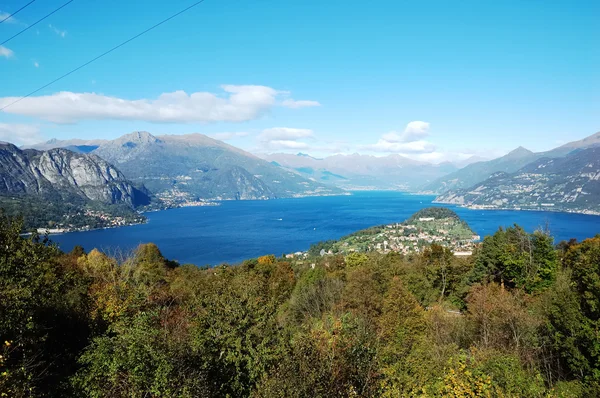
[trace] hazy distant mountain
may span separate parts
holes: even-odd
[[[449,190],[462,188],[471,186],[485,179],[495,172],[513,172],[538,158],[539,156],[523,147],[519,147],[506,155],[492,160],[473,163],[459,170],[440,178],[424,187],[422,191],[429,192],[444,192]]]
[[[436,202],[443,203],[458,204],[466,206],[481,206],[485,208],[506,208],[558,210],[565,211],[592,212],[600,214],[600,146],[595,146],[591,148],[573,151],[565,157],[557,158],[544,158],[536,160],[514,173],[497,172],[487,179],[468,188],[449,191],[437,197]]]
[[[96,149],[101,145],[107,142],[107,140],[99,139],[88,140],[76,139],[64,140],[52,139],[45,142],[25,147],[25,148],[41,150],[48,150],[58,148],[63,148],[68,149],[74,152],[81,153],[89,153]]]
[[[563,145],[550,151],[545,153],[551,156],[548,157],[553,157],[564,156],[574,150],[597,147],[600,146],[600,132],[598,132],[581,140],[570,142]]]
[[[296,155],[280,153],[259,156],[271,162],[299,173],[307,177],[320,181],[334,184],[347,189],[394,189],[412,191],[420,189],[427,183],[439,177],[457,170],[456,166],[450,163],[444,163],[437,165],[417,161],[398,155],[392,155],[381,157],[357,154],[347,155],[335,155],[320,159],[301,153]]]
[[[342,190],[304,178],[298,174],[277,166],[235,147],[201,134],[154,136],[146,132],[135,132],[100,145],[93,153],[118,166],[127,177],[144,184],[152,191],[163,197],[182,196],[191,199],[266,199],[301,196],[341,194]]]
[[[598,146],[600,146],[600,132],[593,135],[582,140],[571,142],[549,151],[544,152],[534,153],[522,147],[520,147],[505,155],[499,158],[488,161],[473,163],[457,171],[440,178],[425,186],[422,191],[436,193],[441,193],[456,189],[467,188],[485,180],[493,174],[500,172],[511,173],[515,172],[524,166],[538,159],[547,157],[552,158],[563,157],[573,151]]]
[[[455,166],[459,168],[462,168],[474,163],[487,161],[491,159],[480,156],[474,155],[466,159],[454,161],[451,163]]]

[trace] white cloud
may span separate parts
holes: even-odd
[[[218,140],[225,141],[237,138],[245,137],[249,135],[249,133],[245,132],[221,132],[223,133],[218,133],[208,134],[210,137]]]
[[[395,153],[404,154],[411,154],[430,153],[435,151],[435,145],[427,141],[423,140],[401,143],[403,142],[392,142],[382,138],[377,143],[370,145],[362,146],[361,149],[377,152]]]
[[[307,107],[317,107],[322,105],[317,101],[305,100],[301,100],[285,99],[281,104],[285,107],[295,109]]]
[[[307,139],[313,140],[314,136],[313,131],[309,129],[305,129],[282,127],[264,129],[257,137],[260,142],[261,147],[260,151],[281,150],[305,150],[310,148],[309,144],[303,141]]]
[[[423,138],[429,135],[430,124],[422,121],[413,121],[407,124],[402,134],[395,131],[383,134],[376,144],[360,146],[362,150],[377,152],[407,154],[415,154],[434,153],[436,146]]]
[[[384,140],[391,143],[404,143],[416,141],[421,140],[429,135],[430,124],[426,122],[420,121],[413,121],[408,123],[403,132],[399,133],[395,131],[392,131],[383,135],[382,138]]]
[[[305,150],[310,148],[309,144],[302,142],[295,141],[291,140],[273,140],[264,143],[265,149],[272,150],[284,150],[288,149],[299,150]]]
[[[101,120],[105,119],[173,123],[210,122],[241,122],[257,119],[276,106],[281,92],[266,86],[244,85],[223,85],[221,93],[199,92],[188,94],[184,91],[178,91],[162,94],[155,99],[140,99],[132,100],[92,93],[59,92],[51,95],[26,98],[4,110],[4,112],[35,117],[58,123],[71,123],[83,120]],[[20,99],[18,97],[0,97],[0,108]]]
[[[17,145],[34,144],[42,141],[39,129],[37,126],[22,124],[12,124],[0,123],[0,141],[7,141]]]
[[[48,27],[55,33],[59,36],[63,38],[65,38],[67,34],[67,32],[66,30],[62,30],[56,27],[51,24],[49,24]]]
[[[423,161],[431,163],[440,163],[444,161],[448,161],[448,154],[436,151],[428,153],[421,153],[414,156],[412,157],[418,160]]]
[[[438,148],[434,152],[414,154],[408,156],[414,159],[431,163],[436,164],[444,162],[450,162],[459,167],[463,167],[474,162],[496,158],[505,154],[505,152],[494,149],[481,149],[475,150],[466,148],[461,150],[443,150]]]
[[[34,67],[39,68],[39,63],[36,61],[33,62]]]
[[[428,122],[418,121],[413,121],[408,123],[405,129],[405,133],[409,134],[426,135],[427,135],[430,127],[430,125]]]
[[[0,57],[10,58],[14,56],[14,52],[8,48],[0,45]]]
[[[312,130],[308,129],[289,128],[283,127],[276,127],[263,130],[263,132],[257,137],[263,142],[279,140],[285,140],[294,141],[305,138],[310,138],[314,137]]]
[[[4,23],[11,23],[16,24],[20,22],[14,17],[11,17],[7,19],[5,18],[9,17],[10,13],[0,11],[0,21],[4,21]]]
[[[341,141],[327,141],[319,140],[311,129],[307,129],[283,127],[276,127],[263,130],[257,137],[258,145],[250,151],[261,153],[270,153],[277,151],[294,153],[300,150],[304,152],[324,154],[342,153],[348,151],[350,146],[347,142]]]

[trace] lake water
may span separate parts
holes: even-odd
[[[117,248],[128,251],[141,243],[155,242],[167,258],[198,265],[213,265],[225,262],[233,263],[266,254],[280,254],[307,250],[311,244],[324,240],[337,239],[348,234],[371,226],[403,221],[420,209],[431,206],[432,196],[409,195],[396,192],[356,192],[352,196],[318,197],[264,201],[225,201],[221,206],[180,208],[147,214],[149,220],[147,224],[121,228],[71,233],[52,236],[52,240],[58,243],[63,250],[69,251],[76,245],[81,245],[88,251],[94,248],[111,251]],[[600,233],[600,216],[545,212],[473,210],[449,206],[453,208],[481,237],[491,234],[501,226],[508,226],[517,223],[530,232],[547,225],[556,242],[571,238],[584,239]]]

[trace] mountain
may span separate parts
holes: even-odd
[[[549,157],[562,157],[575,150],[578,150],[596,147],[600,146],[600,132],[598,132],[581,140],[569,142],[559,147],[545,153]]]
[[[160,197],[166,199],[181,197],[187,200],[206,199],[226,200],[231,199],[265,199],[319,195],[344,194],[342,190],[303,177],[298,173],[286,170],[235,147],[201,134],[154,136],[147,132],[135,132],[100,145],[93,153],[118,166],[127,177],[146,186]]]
[[[499,158],[488,161],[477,162],[470,164],[459,170],[445,176],[427,185],[423,189],[424,192],[443,192],[454,189],[458,189],[471,186],[485,179],[495,172],[513,172],[538,158],[538,155],[522,147],[518,148]]]
[[[28,149],[47,150],[58,148],[68,149],[74,152],[81,153],[89,153],[96,149],[101,145],[107,142],[107,140],[98,139],[86,140],[78,139],[64,140],[52,139],[45,142],[25,147]]]
[[[492,175],[487,179],[466,189],[451,190],[437,197],[435,202],[456,204],[472,207],[497,209],[502,208],[530,210],[544,210],[567,211],[600,214],[600,145],[586,149],[579,149],[562,158],[545,158],[539,159],[523,167],[514,173],[499,172]]]
[[[133,207],[148,204],[148,196],[136,188],[125,178],[121,172],[107,162],[95,155],[78,154],[66,149],[53,149],[48,151],[22,150],[9,143],[0,143],[0,174],[2,181],[0,185],[0,195],[37,195],[42,196],[71,194],[87,200],[99,201],[108,204],[115,204],[120,203]]]
[[[296,155],[280,153],[261,155],[264,159],[298,173],[308,178],[312,178],[318,181],[332,184],[347,189],[393,189],[409,191],[419,190],[425,184],[439,177],[457,170],[455,165],[448,163],[435,165],[410,159],[399,155],[392,155],[381,157],[357,154],[345,155],[335,155],[320,159],[300,153]]]
[[[493,174],[498,172],[513,173],[528,164],[539,159],[546,158],[557,158],[565,156],[573,151],[600,146],[600,132],[581,140],[570,142],[552,150],[544,152],[535,153],[524,148],[520,147],[499,158],[488,161],[473,163],[459,170],[438,179],[430,184],[426,185],[421,191],[425,193],[435,193],[439,194],[451,190],[467,188],[483,181]]]
[[[453,161],[452,164],[459,168],[463,168],[469,165],[474,163],[487,161],[491,159],[487,158],[481,156],[473,155],[466,159]]]
[[[45,226],[46,222],[64,223],[66,218],[78,216],[92,208],[97,211],[95,218],[106,216],[107,220],[118,213],[123,216],[140,217],[132,210],[136,207],[148,204],[151,200],[144,188],[138,189],[116,168],[96,155],[80,154],[61,148],[42,151],[31,149],[22,150],[9,143],[0,143],[0,204],[7,213],[23,213],[29,226]],[[34,225],[32,220],[43,220],[41,224]]]

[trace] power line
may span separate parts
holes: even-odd
[[[69,0],[69,1],[53,11],[40,19],[34,23],[28,26],[24,29],[19,32],[3,42],[0,45],[2,45],[8,42],[31,28],[41,22],[47,18],[60,10],[75,0]]]
[[[31,0],[30,2],[26,4],[22,7],[13,13],[9,15],[0,21],[0,24],[11,18],[19,12],[27,7],[31,4],[37,0]]]
[[[204,2],[206,0],[201,0],[167,18],[147,29],[114,47],[83,64],[59,77],[45,85],[35,90],[7,105],[1,108],[0,107],[0,112],[7,108],[40,91],[79,70],[130,42],[176,17]]]

